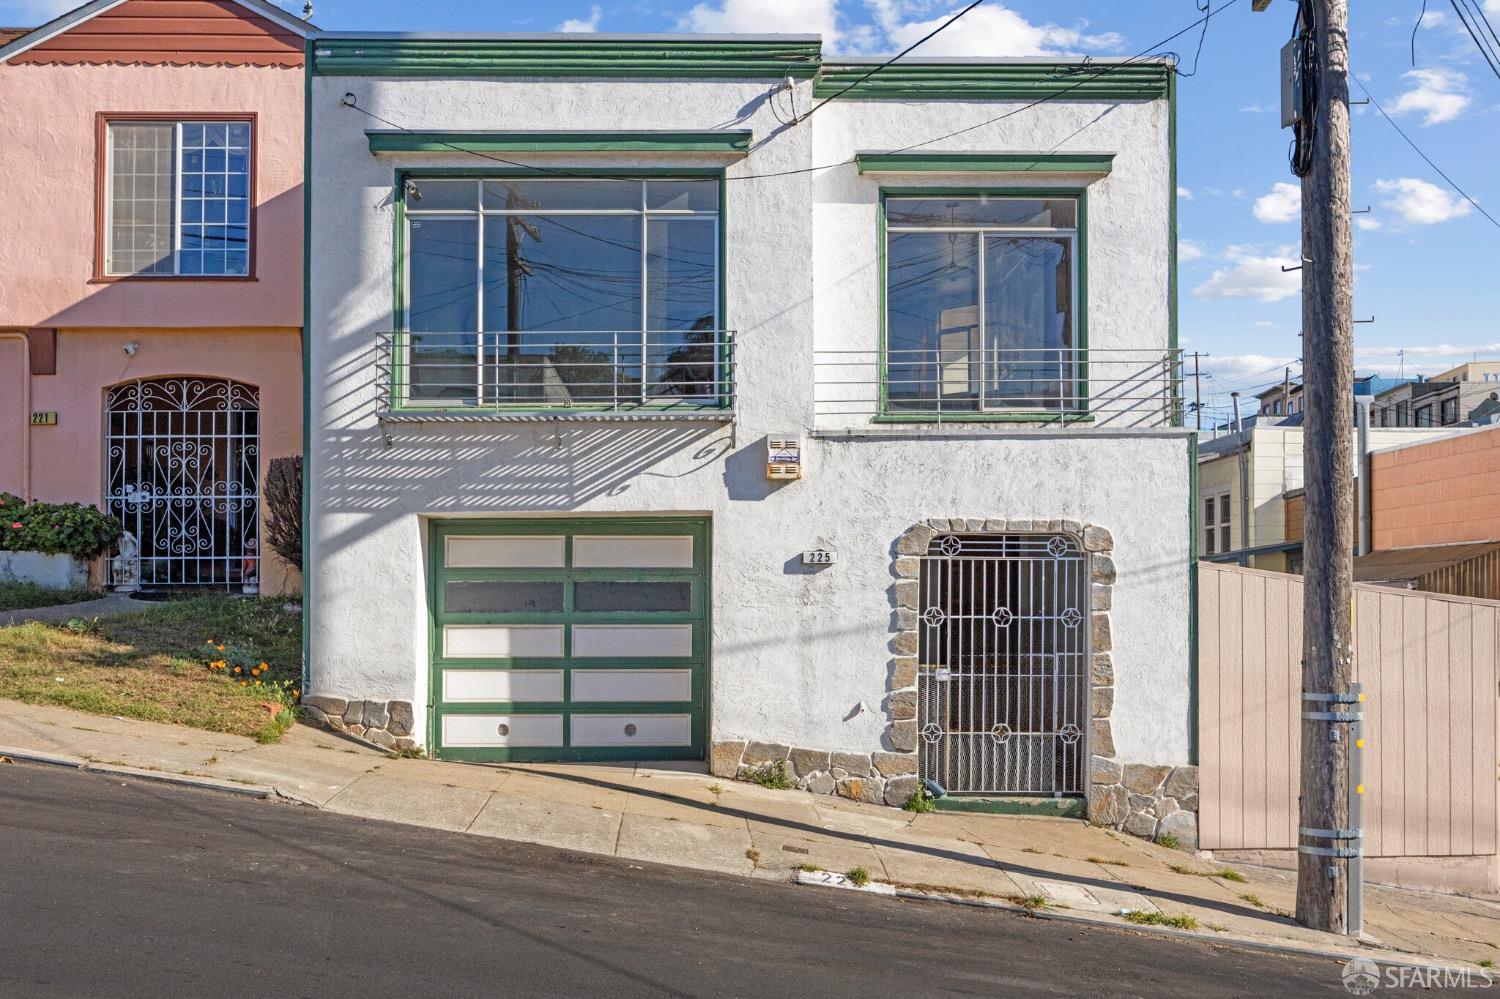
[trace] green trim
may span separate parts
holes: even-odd
[[[1030,172],[1110,174],[1114,157],[1113,153],[1081,154],[1015,154],[974,152],[958,153],[898,153],[867,152],[855,154],[860,174],[884,172],[915,173],[1019,173]]]
[[[603,177],[631,179],[688,178],[722,178],[725,174],[724,168],[719,166],[651,167],[590,167],[561,164],[531,167],[523,165],[509,166],[499,164],[491,167],[403,167],[396,172],[398,181],[406,177],[421,178],[500,178],[545,176],[551,178],[571,178]]]
[[[301,501],[302,523],[304,527],[303,563],[301,567],[302,639],[301,689],[305,694],[309,690],[311,675],[310,627],[311,609],[311,577],[307,540],[311,535],[305,528],[310,524],[312,471],[311,386],[311,288],[312,180],[312,41],[309,37],[304,43],[304,102],[302,210],[303,231],[302,246],[302,278],[303,282],[301,343],[302,385],[302,431],[303,487]]]
[[[565,517],[431,521],[428,528],[428,684],[427,725],[429,749],[439,759],[510,761],[638,759],[702,759],[706,755],[708,690],[711,662],[711,524],[707,517],[617,517],[613,518]],[[694,542],[694,565],[687,569],[602,569],[573,567],[573,541],[580,536],[640,535],[644,534],[692,535]],[[455,714],[559,714],[564,722],[562,747],[517,747],[445,748],[439,743],[443,717]],[[563,627],[563,649],[560,657],[445,658],[442,648],[442,626],[449,624],[547,624]],[[691,716],[691,745],[686,747],[572,747],[569,720],[573,714],[685,714]],[[445,703],[440,699],[443,670],[498,669],[510,670],[550,669],[563,671],[563,699],[555,702],[483,702]],[[691,655],[680,657],[573,657],[571,624],[691,624],[693,631]],[[585,702],[572,699],[572,670],[580,669],[681,668],[692,672],[692,698],[687,701],[653,702]],[[446,567],[442,561],[446,538],[464,536],[522,536],[539,534],[564,536],[564,567],[519,569]],[[449,613],[443,605],[448,582],[485,581],[556,581],[562,585],[562,610],[512,613]],[[689,611],[629,612],[585,612],[574,609],[572,581],[687,582],[692,587]]]
[[[751,130],[675,132],[559,132],[537,131],[513,132],[366,130],[370,153],[443,153],[457,151],[473,153],[513,152],[518,153],[554,152],[592,153],[627,152],[679,152],[712,153],[741,156],[748,154],[752,138]]]
[[[963,797],[948,795],[933,800],[938,811],[1071,818],[1086,818],[1086,801],[1080,797],[1053,798],[1049,797]]]
[[[872,418],[872,423],[1064,423],[1091,422],[1088,354],[1088,215],[1086,186],[1036,186],[1014,187],[964,186],[881,187],[879,194],[878,237],[879,391],[877,415]],[[1076,249],[1077,297],[1078,310],[1075,319],[1076,348],[1081,352],[1078,368],[1081,407],[1063,412],[1016,411],[1008,412],[919,412],[893,411],[888,408],[888,389],[886,355],[888,341],[887,286],[887,200],[892,197],[915,197],[953,197],[978,196],[1033,198],[1067,198],[1077,201]]]
[[[1182,386],[1182,362],[1178,353],[1179,341],[1178,318],[1178,234],[1177,157],[1177,82],[1175,72],[1169,76],[1167,95],[1169,180],[1168,204],[1169,236],[1168,305],[1169,323],[1168,335],[1173,385]],[[1185,412],[1180,387],[1173,405],[1172,426],[1185,427]]]
[[[1195,431],[1189,438],[1188,455],[1188,488],[1190,540],[1188,548],[1189,628],[1189,764],[1198,764],[1199,712],[1199,637],[1198,616],[1199,610],[1198,551],[1200,533],[1199,512],[1200,508],[1198,454],[1198,435]]]
[[[406,172],[397,171],[392,190],[393,216],[393,303],[390,381],[387,406],[391,411],[399,411],[403,405],[405,385],[405,362],[406,338],[405,291],[407,264],[407,249],[404,192]]]
[[[314,73],[328,76],[565,78],[569,77],[766,79],[809,78],[816,72],[821,62],[820,43],[816,38],[752,39],[714,39],[508,38],[322,38],[318,39],[314,51]]]
[[[1027,63],[897,63],[887,66],[849,91],[840,99],[955,100],[999,100],[1048,98],[1063,100],[1154,100],[1166,97],[1173,71],[1166,63],[1096,64],[1087,67],[1081,62]],[[813,98],[829,98],[856,83],[875,66],[871,64],[824,63],[813,85]]]

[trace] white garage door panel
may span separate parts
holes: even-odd
[[[558,747],[562,745],[563,720],[561,715],[467,715],[447,714],[442,717],[442,745],[449,747]]]
[[[648,535],[644,536],[598,536],[578,535],[573,539],[573,565],[579,568],[654,568],[693,569],[693,536]]]
[[[564,539],[560,536],[454,536],[446,539],[444,561],[448,568],[561,568],[564,564]]]
[[[689,701],[692,696],[692,671],[687,669],[675,670],[596,670],[574,669],[572,673],[572,698],[577,701],[621,702],[660,701]]]
[[[687,714],[669,715],[589,715],[573,714],[571,718],[571,744],[578,747],[651,746],[691,746],[691,716]]]
[[[683,657],[692,655],[692,626],[688,624],[673,625],[574,625],[572,653],[575,657]]]
[[[563,670],[452,670],[444,669],[443,674],[443,700],[451,702],[559,702],[563,700]]]
[[[555,658],[563,655],[563,630],[561,626],[477,625],[445,625],[443,629],[443,654],[449,658],[508,658],[531,657]]]

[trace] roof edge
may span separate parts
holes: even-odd
[[[94,17],[128,1],[126,0],[91,0],[34,28],[0,48],[0,64]],[[316,26],[295,16],[268,0],[229,0],[241,7],[305,38],[312,38],[319,32]]]

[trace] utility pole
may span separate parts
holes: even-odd
[[[1352,505],[1354,457],[1351,405],[1353,399],[1352,270],[1347,0],[1299,0],[1297,58],[1301,87],[1294,170],[1302,179],[1302,263],[1305,433],[1304,612],[1297,920],[1314,929],[1338,933],[1350,932],[1350,855],[1358,851],[1358,831],[1350,828],[1349,756],[1360,708],[1353,691],[1352,584]]]
[[[1196,350],[1193,355],[1194,361],[1195,410],[1196,416],[1196,429],[1201,432],[1202,428],[1201,378],[1200,373],[1200,353]]]

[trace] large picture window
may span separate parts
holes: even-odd
[[[890,412],[980,413],[1042,410],[1073,411],[1083,406],[1077,336],[1077,279],[1080,202],[1074,198],[1001,197],[989,195],[949,196],[931,195],[886,198],[886,407]]]
[[[405,403],[420,405],[607,406],[712,400],[719,395],[719,181],[715,179],[530,178],[482,179],[414,178],[406,187]]]
[[[252,203],[253,121],[247,119],[218,121],[110,120],[104,124],[104,226],[101,264],[103,276],[189,276],[242,277],[249,276]]]

